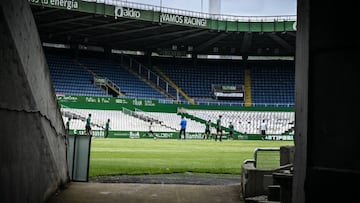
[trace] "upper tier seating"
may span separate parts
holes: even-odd
[[[252,102],[259,104],[278,104],[281,106],[293,105],[295,100],[295,70],[294,66],[292,62],[267,62],[269,63],[256,64],[251,68]]]
[[[114,83],[119,86],[122,91],[125,92],[126,97],[137,98],[165,99],[167,99],[165,96],[155,89],[153,88],[121,66],[120,63],[110,60],[106,60],[86,58],[80,58],[79,61],[81,63],[98,75],[105,77],[109,79]]]
[[[172,99],[168,98],[159,91],[149,85],[121,66],[119,62],[107,59],[89,58],[82,57],[76,61],[69,57],[62,55],[47,54],[48,62],[56,93],[61,94],[92,96],[109,96],[100,88],[93,84],[93,76],[85,68],[78,64],[79,62],[96,74],[107,78],[119,87],[125,93],[125,97],[134,98],[154,99],[172,102]],[[245,69],[239,62],[235,62],[220,60],[213,61],[209,60],[199,60],[195,65],[192,61],[180,59],[158,59],[154,58],[157,66],[163,72],[192,98],[199,104],[212,105],[244,105],[244,100],[217,100],[213,98],[212,88],[212,84],[232,85],[237,84],[244,85]],[[295,101],[295,70],[293,61],[249,61],[246,66],[251,70],[251,89],[252,105],[257,106],[293,106]],[[169,89],[170,93],[174,96],[176,96],[174,89]],[[183,96],[179,95],[182,102],[187,103]]]
[[[211,103],[216,100],[212,99],[213,95],[212,90],[212,85],[215,84],[233,85],[240,84],[240,85],[244,84],[244,70],[241,66],[232,64],[228,64],[225,62],[210,63],[202,62],[204,63],[199,62],[196,66],[192,64],[181,63],[181,61],[178,63],[169,63],[165,61],[163,64],[159,65],[164,73],[165,73],[181,88],[187,93],[190,97],[195,98],[198,103]],[[236,102],[242,104],[240,103],[244,103],[241,100],[237,101],[231,101],[232,103]],[[220,101],[225,103],[227,101]]]
[[[56,94],[78,95],[89,96],[107,96],[103,90],[96,86],[92,83],[93,77],[90,73],[85,70],[80,66],[72,59],[66,56],[48,55],[47,60],[53,84]]]

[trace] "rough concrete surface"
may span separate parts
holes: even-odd
[[[4,203],[11,202],[43,202],[47,199],[63,184],[68,182],[66,159],[66,141],[64,125],[51,81],[50,75],[33,15],[28,1],[20,0],[14,0],[10,1],[0,0],[0,121],[2,125],[0,136],[0,202]]]
[[[109,176],[104,176],[90,177],[89,180],[90,182],[109,183],[139,183],[160,184],[176,184],[209,185],[239,185],[241,180],[241,175],[225,174],[218,174],[198,173],[194,173],[188,172],[186,173],[160,174],[148,175],[131,175]]]
[[[143,175],[102,176],[90,178],[88,182],[71,182],[66,190],[58,191],[49,201],[49,203],[78,202],[124,202],[129,203],[133,202],[140,203],[163,203],[178,203],[182,202],[207,203],[217,202],[232,203],[240,203],[244,202],[241,196],[240,179],[240,175],[218,174],[205,174],[183,173],[177,174]]]

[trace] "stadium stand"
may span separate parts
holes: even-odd
[[[93,96],[109,96],[100,88],[94,85],[93,79],[93,75],[86,71],[80,64],[81,64],[93,71],[96,75],[105,77],[111,80],[125,92],[126,97],[133,98],[167,99],[166,97],[129,72],[118,63],[110,60],[87,58],[81,58],[77,60],[69,58],[65,56],[57,55],[47,55],[48,62],[56,93],[59,94]]]
[[[107,119],[111,119],[111,130],[120,131],[148,131],[149,122],[153,122],[153,130],[156,132],[172,132],[179,131],[180,125],[181,116],[174,113],[148,112],[136,111],[136,114],[135,114],[129,110],[118,111],[112,110],[94,110],[84,109],[62,108],[63,117],[64,123],[69,119],[66,118],[71,118],[70,129],[77,130],[84,130],[86,117],[90,113],[92,116],[92,130],[103,130],[103,128]],[[204,125],[192,120],[188,120],[188,124],[187,129],[188,132],[201,133],[204,131]]]
[[[275,134],[279,135],[288,133],[295,125],[295,116],[294,112],[283,112],[249,111],[235,111],[213,110],[194,110],[186,109],[184,112],[205,120],[210,120],[215,123],[219,115],[222,115],[222,122],[224,127],[228,126],[230,122],[232,122],[235,130],[245,134],[258,134],[260,130],[260,124],[264,119],[268,125],[267,134]]]
[[[48,55],[47,60],[54,88],[57,94],[77,95],[92,96],[107,96],[104,91],[103,91],[92,83],[93,77],[90,73],[85,70],[80,66],[72,59],[66,56],[56,55]]]
[[[238,64],[232,64],[226,61],[212,61],[200,60],[195,64],[191,61],[183,59],[173,59],[169,60],[164,59],[160,60],[158,65],[161,69],[164,72],[179,86],[191,97],[196,99],[197,103],[216,103],[220,102],[213,99],[212,86],[214,84],[228,84],[232,85],[237,84],[244,84],[244,69]],[[236,103],[240,104],[244,102],[238,101],[231,101],[231,103]],[[225,104],[229,102],[226,101],[219,101]]]
[[[115,83],[125,94],[124,98],[150,99],[173,102],[172,98],[167,97],[158,90],[145,82],[140,77],[123,67],[119,61],[105,57],[91,57],[84,54],[76,59],[65,54],[47,54],[48,62],[56,93],[62,95],[74,95],[112,97],[94,84],[93,74],[107,78]],[[198,105],[216,105],[220,106],[233,105],[244,106],[244,100],[215,100],[211,88],[212,84],[244,84],[245,68],[238,62],[198,60],[196,64],[186,59],[166,59],[154,57],[158,71],[162,71],[191,97],[195,99]],[[62,107],[65,123],[68,116],[74,119],[70,127],[74,130],[83,130],[85,123],[85,115],[92,112],[94,130],[101,130],[106,120],[111,118],[112,130],[119,131],[147,131],[150,121],[154,121],[154,131],[161,132],[175,132],[179,130],[180,115],[175,113],[159,112],[146,112],[139,109],[125,109],[121,111],[72,109]],[[253,106],[293,106],[294,100],[294,64],[290,61],[253,61],[247,65],[250,70],[251,83],[251,90]],[[236,131],[242,134],[258,134],[261,120],[265,119],[268,124],[268,133],[276,135],[292,134],[295,125],[294,112],[249,111],[245,110],[236,111],[212,110],[191,110],[187,109],[185,113],[203,120],[210,120],[214,122],[221,113],[225,127],[232,121]],[[188,132],[197,133],[204,133],[204,124],[199,121],[189,119]],[[185,97],[180,96],[182,102],[186,103]]]
[[[148,129],[149,122],[142,120],[127,114],[121,111],[101,110],[77,109],[64,109],[63,107],[62,111],[66,117],[72,114],[72,120],[70,128],[76,130],[85,130],[85,116],[90,113],[92,116],[92,130],[102,130],[105,123],[107,119],[111,120],[110,127],[111,125],[111,130],[124,131],[147,131]],[[172,131],[158,124],[154,124],[154,131]],[[64,119],[65,122],[68,119]]]
[[[137,98],[161,100],[168,100],[171,104],[178,95],[181,103],[188,103],[184,96],[178,94],[174,88],[169,88],[168,93],[173,96],[171,98],[158,89],[145,82],[145,79],[122,66],[121,62],[115,60],[103,58],[81,57],[76,60],[66,55],[60,55],[48,54],[48,62],[53,80],[56,94],[99,96],[110,96],[100,88],[94,85],[92,74],[85,69],[87,69],[99,76],[106,77],[118,86],[127,98]],[[231,62],[224,60],[209,61],[207,60],[198,60],[196,64],[189,60],[185,59],[159,59],[159,57],[152,57],[156,61],[157,71],[161,71],[189,96],[196,101],[197,104],[214,105],[244,105],[244,99],[230,100],[223,100],[215,99],[212,90],[212,85],[217,84],[227,85],[244,84],[245,67],[239,62]],[[247,65],[250,71],[251,89],[251,106],[293,106],[295,94],[294,92],[295,76],[295,70],[293,61],[251,61]]]
[[[293,105],[295,100],[295,65],[291,62],[284,61],[280,62],[274,61],[267,61],[266,63],[264,62],[256,64],[255,63],[251,69],[252,93],[252,99],[253,103],[258,104],[277,104],[281,106],[286,106]]]
[[[88,52],[83,52],[79,58],[72,57],[67,54],[55,54],[50,52],[47,56],[54,87],[57,94],[64,95],[74,95],[112,97],[95,85],[93,79],[93,74],[107,78],[117,85],[125,95],[117,97],[144,99],[150,99],[173,102],[173,98],[167,97],[157,89],[151,86],[140,77],[130,71],[122,65],[120,61],[104,56],[94,57]],[[215,100],[211,88],[212,84],[244,84],[245,69],[242,63],[237,61],[216,60],[212,61],[206,60],[199,60],[195,63],[188,59],[169,59],[157,57],[152,57],[157,69],[149,71],[161,71],[170,79],[186,92],[189,96],[195,99],[198,105],[216,105],[220,106],[233,105],[244,106],[244,100]],[[72,109],[62,107],[65,123],[68,117],[74,118],[70,128],[74,130],[83,130],[85,125],[85,116],[92,111],[93,117],[93,129],[101,131],[106,120],[110,118],[113,131],[147,131],[150,121],[154,121],[153,130],[159,132],[175,132],[179,130],[180,115],[175,113],[159,112],[146,112],[140,109],[124,109],[120,111]],[[292,61],[250,61],[246,67],[250,70],[252,102],[252,106],[293,106],[294,100],[294,65]],[[215,121],[220,113],[223,117],[223,122],[225,127],[232,121],[236,131],[242,134],[258,134],[261,120],[265,119],[268,124],[268,134],[281,135],[293,133],[295,123],[294,118],[294,112],[249,111],[245,110],[236,111],[214,110],[191,110],[187,109],[185,113],[200,119]],[[188,132],[197,133],[204,133],[204,124],[199,121],[189,119]],[[137,56],[136,61],[145,62],[144,57]],[[186,103],[185,98],[180,95],[181,102]],[[172,88],[169,93],[177,94]]]
[[[82,65],[83,64],[98,75],[103,76],[111,80],[120,87],[122,91],[124,91],[126,96],[132,98],[140,98],[163,99],[168,99],[158,91],[154,89],[143,81],[141,80],[133,74],[131,74],[126,68],[122,67],[120,63],[115,61],[102,59],[84,58],[80,58],[79,61]]]
[[[149,115],[153,116],[157,118],[164,123],[178,130],[180,130],[180,125],[181,116],[174,113],[170,113],[154,112],[149,112]],[[204,132],[204,125],[196,121],[188,119],[187,125],[187,129],[185,129],[189,132],[193,132],[202,133]]]

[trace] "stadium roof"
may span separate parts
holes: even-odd
[[[155,52],[159,54],[165,54],[184,55],[190,53],[215,55],[282,56],[295,56],[295,45],[296,31],[285,28],[286,22],[262,22],[247,22],[240,24],[237,22],[226,22],[222,24],[213,20],[209,27],[193,26],[186,26],[182,24],[169,22],[165,20],[176,19],[168,16],[162,20],[147,20],[135,18],[134,13],[126,17],[121,9],[122,14],[114,18],[114,10],[109,11],[108,6],[103,6],[104,12],[98,12],[98,4],[93,12],[90,6],[85,8],[89,10],[77,10],[79,11],[48,6],[31,4],[31,6],[42,42],[68,44],[71,46],[75,46],[79,45],[104,47],[106,49],[128,50],[150,52]],[[151,12],[147,15],[163,15],[153,11],[142,10],[145,12]],[[137,12],[137,10],[131,9],[127,11]],[[279,25],[283,25],[284,28],[278,29]],[[81,5],[87,2],[80,2]],[[231,26],[236,26],[234,30]],[[244,26],[249,26],[244,30]],[[195,18],[194,21],[201,18]],[[108,15],[110,12],[113,16]]]

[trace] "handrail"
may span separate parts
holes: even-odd
[[[195,99],[193,99],[189,96],[174,82],[165,74],[156,66],[154,66],[154,70],[155,68],[159,73],[160,76],[172,87],[177,91],[177,95],[179,93],[189,102],[194,105],[195,104],[196,104],[194,100]]]
[[[106,81],[108,87],[109,87],[119,95],[121,96],[125,96],[124,95],[121,90],[120,87],[113,82],[109,79],[106,77],[100,76],[98,75],[86,66],[78,61],[76,60],[74,61],[78,63],[78,65],[79,65],[86,70],[91,74],[92,74],[94,78],[104,78]],[[95,83],[95,80],[94,81]]]
[[[74,119],[78,119],[85,122],[87,117],[87,115],[82,113],[76,113],[71,111],[71,108],[70,108],[65,111],[62,109],[61,108],[61,112],[64,117],[66,117]],[[96,122],[90,122],[90,125],[95,126],[101,128],[102,128],[103,125]],[[69,117],[70,116],[72,117]]]
[[[161,90],[174,99],[178,102],[180,102],[179,94],[179,90],[163,78],[142,64],[131,57],[125,54],[121,54],[121,64],[122,66],[127,68],[135,73],[139,76],[140,76],[148,82],[149,82],[157,88]],[[176,96],[172,95],[169,90],[173,90],[176,92]],[[129,59],[126,62],[125,59]]]
[[[134,110],[135,114],[136,112],[140,112],[145,115],[145,117],[150,119],[152,121],[156,123],[158,123],[163,126],[170,129],[175,130],[176,130],[176,128],[171,126],[172,125],[168,125],[166,121],[162,120],[157,116],[151,115],[149,115],[149,112],[146,112],[140,109],[136,108]]]
[[[149,113],[137,108],[134,109],[134,111],[128,109],[124,107],[123,106],[122,110],[125,114],[125,110],[126,111],[130,112],[128,114],[139,119],[141,119],[148,122],[152,122],[159,123],[160,125],[173,130],[176,130],[176,128],[172,127],[171,126],[164,123],[164,121],[160,120],[157,116],[149,115]],[[139,114],[136,112],[139,112],[143,114]]]
[[[286,21],[296,21],[297,17],[296,15],[291,15],[269,16],[239,16],[233,15],[213,14],[202,12],[192,11],[180,9],[164,7],[160,5],[160,6],[153,5],[140,3],[130,2],[122,0],[84,0],[82,1],[90,2],[103,3],[108,5],[121,6],[139,9],[144,10],[148,10],[157,11],[163,13],[168,13],[195,17],[202,18],[218,20],[230,21],[249,22],[265,22]]]
[[[140,116],[146,116],[144,117],[148,120],[154,121],[155,120],[160,120],[158,118],[154,118],[153,116],[148,115],[148,113],[140,109],[136,108],[134,109],[134,113],[139,112],[143,114],[143,115]]]

